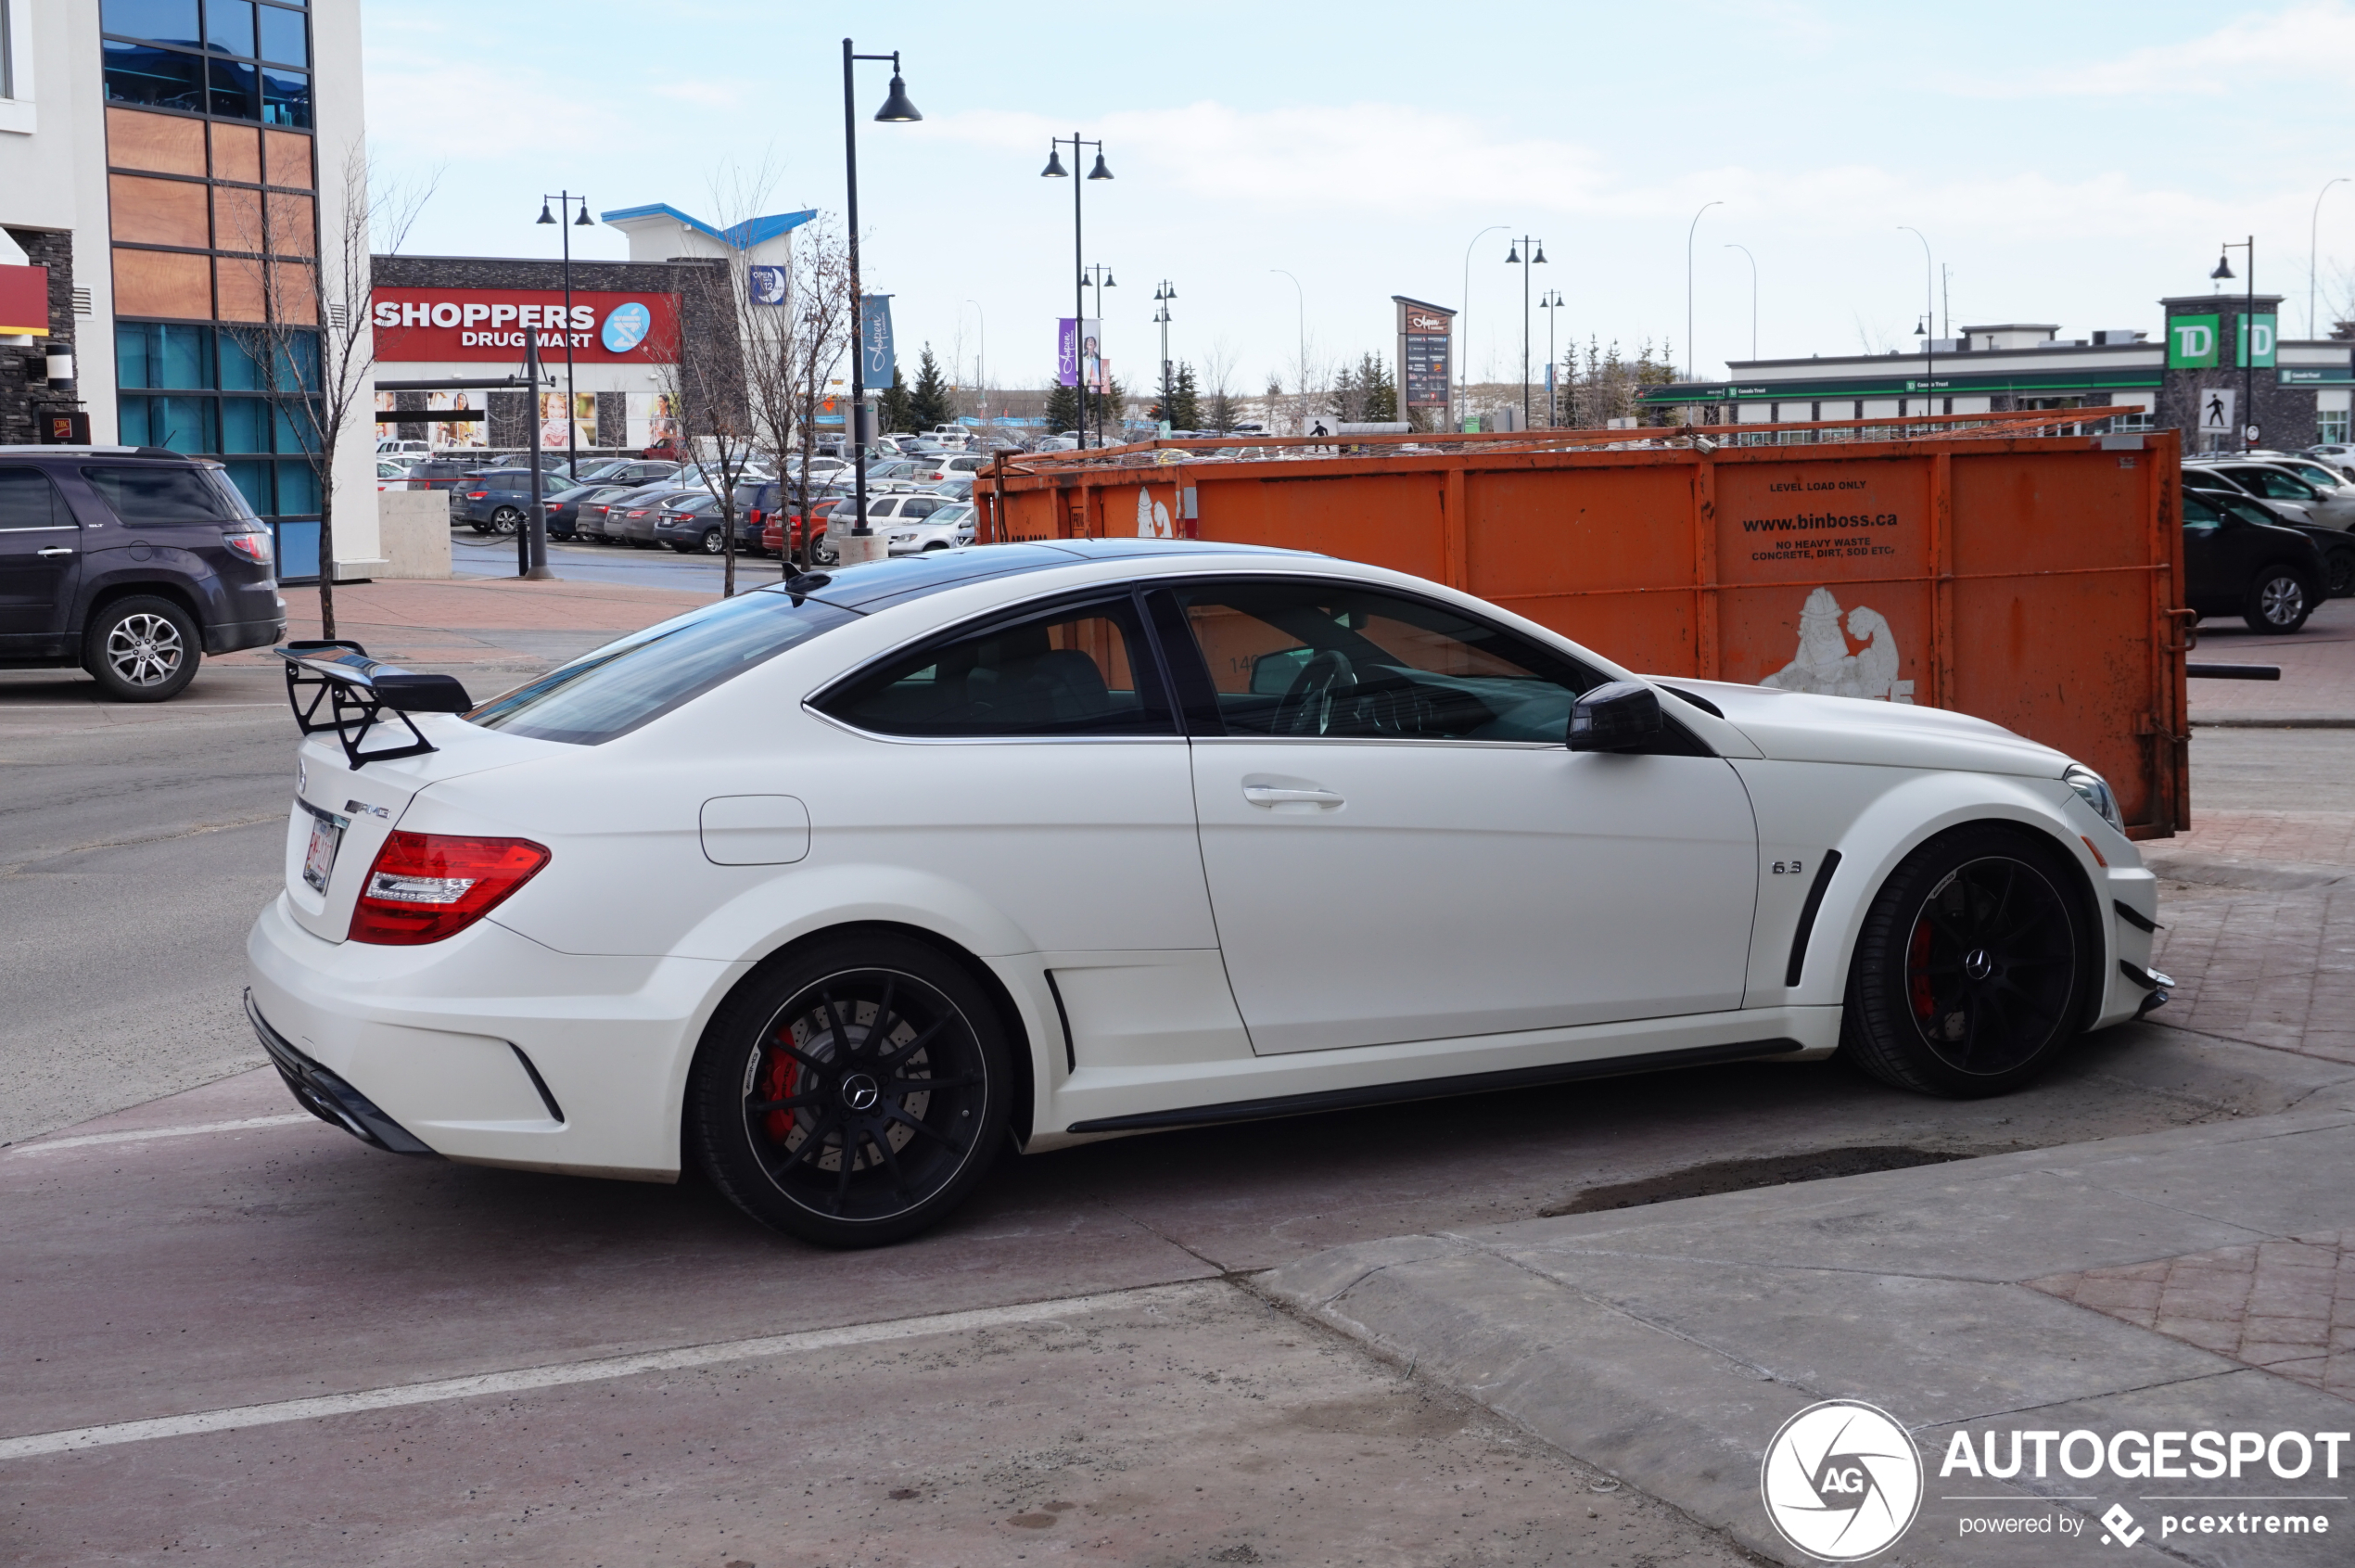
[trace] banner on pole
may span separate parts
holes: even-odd
[[[891,295],[865,295],[862,300],[859,335],[862,379],[868,387],[884,388],[892,384],[897,369],[890,309]]]

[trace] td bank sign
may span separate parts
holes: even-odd
[[[2221,353],[2221,312],[2170,316],[2168,325],[2168,369],[2196,369],[2215,367],[2223,363]],[[2234,367],[2272,368],[2276,363],[2277,316],[2274,312],[2239,316],[2234,356],[2231,362]]]

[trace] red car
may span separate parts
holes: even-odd
[[[764,511],[755,507],[748,515],[748,522],[761,529],[762,549],[772,555],[783,554],[789,546],[795,555],[808,561],[810,557],[804,553],[805,518],[799,510]],[[837,497],[820,501],[808,510],[816,522],[814,546],[822,550],[827,520],[835,508],[847,504],[847,498]]]

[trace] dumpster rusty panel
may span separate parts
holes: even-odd
[[[1568,432],[1367,457],[1276,450],[1286,461],[1185,461],[1144,448],[1059,459],[1002,475],[984,502],[984,539],[1130,533],[1286,546],[1372,562],[1462,587],[1638,669],[1945,707],[1982,716],[2088,762],[2110,778],[2135,837],[2162,836],[2189,822],[2184,776],[2180,533],[2174,508],[2177,437],[2159,432],[2133,447],[2076,433],[2046,435],[2066,414],[1997,420],[1975,431],[1933,422],[1929,439],[1886,440],[1884,428],[1790,427],[1804,446],[1707,446],[1688,432],[1631,451],[1615,432]],[[1181,486],[1195,489],[1199,520],[1184,519]]]

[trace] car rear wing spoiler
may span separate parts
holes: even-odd
[[[462,683],[450,675],[414,672],[369,657],[360,644],[346,640],[295,640],[273,650],[285,663],[288,699],[300,730],[306,735],[325,731],[334,732],[354,771],[373,760],[398,759],[437,751],[408,715],[417,712],[465,713],[475,706]],[[388,712],[412,736],[408,744],[363,751],[363,743]]]

